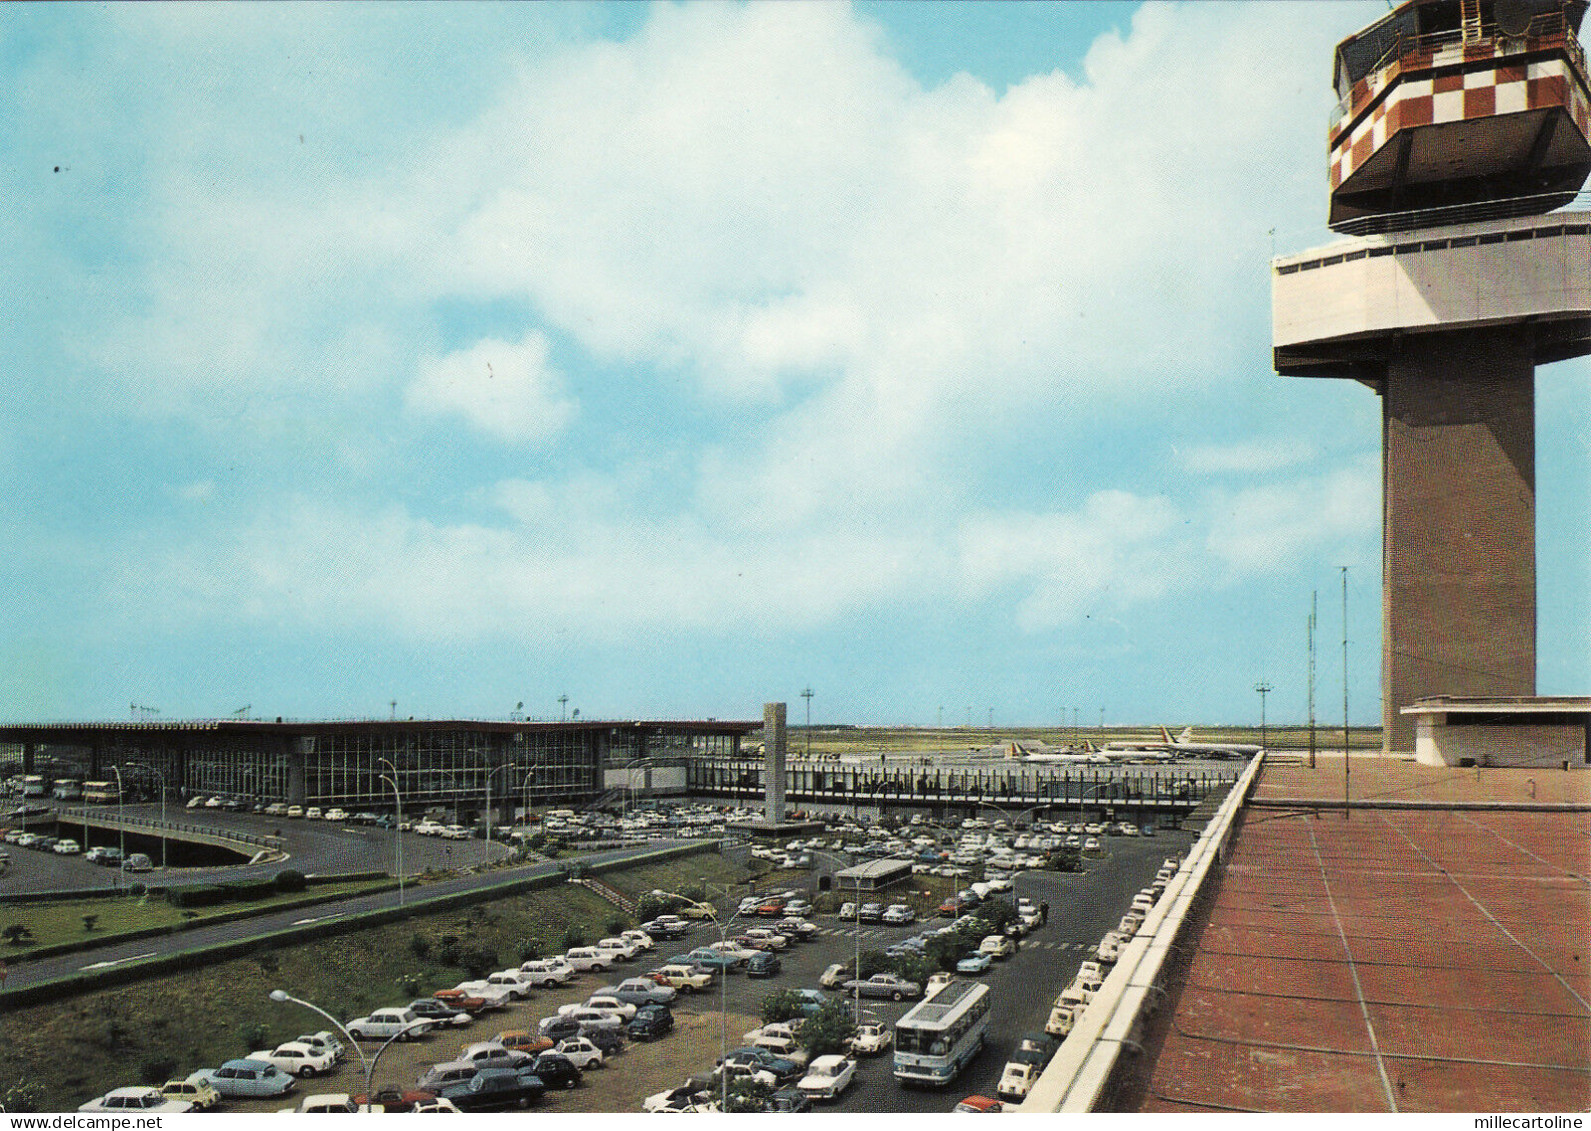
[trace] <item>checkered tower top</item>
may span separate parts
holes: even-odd
[[[1328,132],[1332,227],[1346,232],[1386,230],[1499,216],[1544,213],[1569,201],[1591,173],[1591,84],[1578,35],[1587,0],[1412,0],[1337,46],[1335,78],[1339,99]]]

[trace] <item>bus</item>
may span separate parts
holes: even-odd
[[[973,981],[954,981],[916,1005],[895,1024],[893,1075],[904,1084],[945,1085],[961,1072],[981,1050],[990,1015],[991,991],[987,984]]]
[[[26,775],[23,779],[22,791],[25,798],[42,798],[48,795],[47,779],[42,775]]]
[[[101,804],[117,803],[120,799],[119,789],[114,781],[84,781],[82,788],[82,795],[84,803]]]
[[[52,795],[54,799],[64,801],[73,801],[82,799],[82,790],[80,782],[74,779],[60,779],[54,784]]]

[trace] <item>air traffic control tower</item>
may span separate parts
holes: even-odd
[[[1383,720],[1386,752],[1415,750],[1414,719],[1402,709],[1441,697],[1505,701],[1534,696],[1536,668],[1534,367],[1591,352],[1591,212],[1556,211],[1573,200],[1591,170],[1591,105],[1585,57],[1578,36],[1586,0],[1412,0],[1338,45],[1335,54],[1336,109],[1329,124],[1330,227],[1348,239],[1272,262],[1274,367],[1283,376],[1357,379],[1380,395],[1383,419]]]

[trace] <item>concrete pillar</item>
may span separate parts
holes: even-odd
[[[764,733],[766,749],[765,775],[765,819],[771,823],[783,822],[785,813],[787,741],[787,705],[782,702],[764,704]]]
[[[1389,360],[1383,392],[1384,439],[1383,634],[1382,698],[1385,752],[1412,752],[1415,748],[1414,722],[1399,709],[1427,696],[1530,696],[1535,690],[1535,505],[1533,362],[1523,333],[1494,330],[1463,334],[1432,334],[1406,338]]]

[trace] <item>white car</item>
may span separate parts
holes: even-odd
[[[284,1073],[303,1078],[319,1075],[330,1071],[336,1064],[336,1054],[325,1048],[317,1049],[308,1044],[295,1041],[279,1045],[273,1050],[260,1050],[249,1054],[247,1059],[261,1061],[271,1064]]]
[[[615,963],[612,955],[595,947],[576,947],[566,952],[564,957],[567,962],[576,972],[605,971]]]
[[[299,1035],[294,1039],[294,1043],[303,1044],[317,1052],[330,1053],[334,1061],[339,1062],[344,1058],[345,1050],[343,1045],[336,1035],[327,1030],[323,1030],[316,1033]]]
[[[799,1026],[791,1022],[773,1022],[753,1029],[743,1034],[741,1041],[742,1045],[750,1045],[755,1044],[763,1037],[775,1037],[794,1041]]]
[[[891,1027],[879,1021],[865,1021],[857,1026],[856,1031],[850,1040],[850,1051],[856,1055],[872,1055],[882,1053],[891,1047],[893,1042],[893,1033]]]
[[[325,811],[323,819],[327,821],[339,822],[347,820],[349,815],[346,810],[339,807],[334,807]]]
[[[618,1015],[625,1023],[633,1018],[637,1010],[636,1006],[610,994],[597,994],[590,997],[583,1003],[575,1003],[559,1007],[559,1016],[567,1016],[578,1009],[598,1010]]]
[[[639,951],[648,951],[654,949],[656,945],[655,940],[645,931],[638,929],[631,929],[620,933],[620,938],[635,945]]]
[[[572,978],[574,971],[565,963],[541,959],[524,961],[518,969],[521,976],[532,985],[548,987],[563,984]]]
[[[414,1040],[430,1031],[432,1023],[421,1019],[409,1009],[388,1008],[374,1011],[368,1015],[349,1022],[345,1028],[355,1040],[386,1039],[397,1037],[403,1040]]]
[[[440,834],[444,839],[455,840],[465,840],[470,839],[471,835],[469,828],[455,824],[446,826]]]
[[[323,818],[323,812],[320,807],[312,806],[304,809],[304,818],[312,820]]]
[[[57,854],[64,855],[77,855],[81,850],[80,846],[76,840],[69,838],[64,838],[56,842],[52,847],[52,851]]]
[[[582,1071],[604,1067],[604,1057],[601,1049],[587,1037],[573,1037],[559,1042],[552,1051],[569,1058]]]
[[[924,991],[926,997],[930,997],[955,980],[955,975],[949,972],[937,971],[929,976]]]
[[[1003,935],[988,935],[982,941],[978,949],[979,953],[986,954],[993,958],[1004,958],[1013,955],[1017,949],[1017,944],[1011,939]]]
[[[164,1096],[158,1088],[145,1086],[135,1086],[116,1089],[79,1107],[78,1112],[96,1112],[179,1113],[193,1111],[194,1105],[188,1101],[170,1099]]]
[[[614,956],[615,961],[626,961],[631,959],[641,950],[638,945],[620,937],[602,938],[596,945],[597,949],[609,952]]]
[[[785,936],[770,928],[759,927],[750,929],[745,932],[745,937],[755,940],[760,944],[764,944],[773,950],[783,950],[788,947],[789,941]]]
[[[557,1016],[570,1018],[580,1024],[582,1033],[601,1028],[620,1029],[625,1025],[623,1018],[615,1011],[589,1008],[582,1005],[578,1005],[565,1012],[565,1008],[561,1007]],[[543,1024],[553,1019],[543,1019]]]
[[[485,981],[490,985],[499,986],[508,992],[510,998],[520,1000],[529,997],[533,984],[530,977],[517,968],[492,973]]]
[[[806,1075],[798,1082],[797,1087],[802,1093],[815,1099],[835,1099],[853,1082],[857,1066],[855,1061],[849,1058],[833,1054],[818,1057],[813,1060]]]
[[[441,836],[447,827],[426,818],[414,825],[412,831],[418,835],[433,836]]]
[[[294,1106],[278,1109],[281,1113],[366,1114],[377,1114],[386,1112],[383,1105],[357,1104],[348,1093],[326,1093],[306,1096]]]
[[[1001,1100],[1009,1102],[1019,1102],[1025,1099],[1041,1072],[1037,1065],[1012,1060],[1006,1064],[997,1086],[997,1095]]]
[[[488,980],[476,980],[459,983],[454,988],[468,995],[483,999],[486,1009],[505,1009],[515,999],[512,990],[508,986]]]
[[[837,914],[839,918],[850,920],[855,919],[858,911],[858,905],[854,902],[848,901],[842,904]]]
[[[916,914],[910,906],[903,904],[895,904],[890,906],[885,910],[882,921],[889,924],[909,924],[915,921]]]

